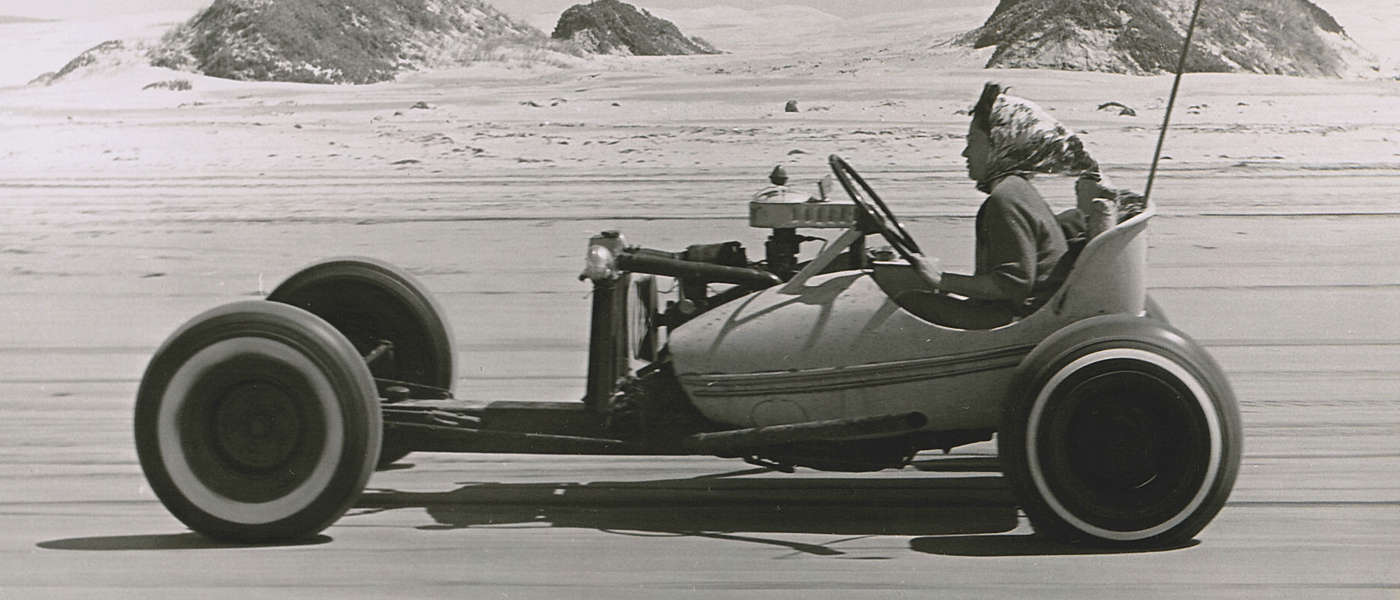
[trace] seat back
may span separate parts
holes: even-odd
[[[1139,314],[1143,311],[1146,297],[1145,279],[1147,239],[1144,233],[1149,219],[1155,214],[1155,207],[1150,204],[1139,213],[1090,240],[1081,251],[1065,281],[1043,309],[1052,310],[1058,316],[1077,320],[1103,314]]]

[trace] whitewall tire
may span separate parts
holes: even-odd
[[[361,493],[378,459],[382,427],[378,396],[367,368],[348,340],[326,322],[300,308],[250,300],[207,311],[181,327],[155,354],[141,383],[136,403],[135,432],[138,455],[151,488],[175,517],[195,531],[220,540],[248,543],[292,541],[319,533],[344,514]]]

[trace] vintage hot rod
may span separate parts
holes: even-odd
[[[434,300],[411,275],[371,259],[335,259],[314,264],[288,278],[264,300],[241,301],[210,310],[181,326],[156,352],[141,381],[134,415],[139,460],[152,488],[173,515],[212,539],[273,543],[315,535],[353,506],[374,470],[413,451],[657,455],[689,454],[739,458],[771,468],[864,471],[904,467],[919,453],[994,439],[1010,491],[1037,531],[1056,539],[1131,546],[1175,545],[1196,535],[1223,507],[1239,468],[1242,434],[1237,406],[1223,372],[1199,345],[1169,324],[1147,296],[1144,280],[1150,205],[1082,245],[1063,284],[1041,309],[1007,326],[966,331],[937,325],[901,300],[923,285],[906,260],[919,246],[868,183],[839,156],[829,163],[849,199],[807,198],[780,187],[750,202],[750,225],[772,230],[762,260],[751,261],[739,243],[697,245],[675,253],[631,246],[618,232],[604,232],[589,241],[582,278],[593,286],[589,367],[583,401],[482,403],[454,400],[455,358],[452,330]],[[809,260],[798,260],[808,227],[842,231]],[[674,279],[674,298],[662,303],[657,278]],[[881,235],[894,251],[867,249],[868,235]]]

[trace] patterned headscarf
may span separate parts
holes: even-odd
[[[990,194],[990,185],[1004,176],[1015,174],[1029,177],[1037,173],[1077,176],[1097,174],[1098,164],[1086,151],[1080,139],[1040,106],[1028,100],[999,93],[999,85],[986,120],[991,144],[986,180],[978,181],[978,189]]]

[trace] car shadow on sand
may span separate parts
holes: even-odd
[[[910,548],[918,552],[948,556],[969,557],[1047,556],[1128,554],[1173,551],[1196,546],[1200,542],[1193,540],[1174,545],[1146,548],[1119,548],[1059,542],[1037,535],[1020,534],[1016,535],[980,535],[933,537],[922,537],[911,540]]]
[[[1124,551],[1059,543],[1028,533],[1000,473],[980,472],[996,466],[994,459],[944,460],[918,462],[899,476],[866,475],[826,477],[752,477],[766,472],[766,468],[683,479],[513,484],[482,482],[443,492],[409,492],[381,488],[368,490],[346,519],[404,508],[422,508],[433,521],[418,528],[427,531],[523,525],[589,529],[624,535],[695,537],[776,546],[815,556],[837,556],[845,553],[829,545],[787,536],[802,534],[842,536],[842,540],[870,536],[909,536],[911,551],[954,556],[1012,556],[1112,554]],[[937,475],[909,475],[915,469]]]
[[[71,538],[41,542],[36,547],[51,550],[84,551],[139,551],[162,550],[205,550],[259,547],[289,547],[319,545],[329,543],[333,539],[325,535],[317,535],[309,538],[287,542],[254,545],[220,542],[193,532],[173,534],[132,535]]]

